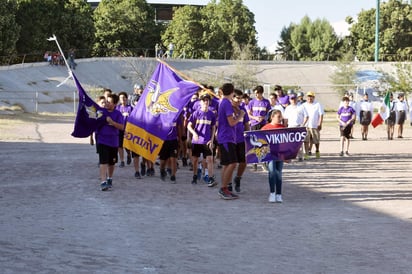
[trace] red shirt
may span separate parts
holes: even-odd
[[[286,127],[282,124],[274,124],[274,125],[270,123],[269,123],[265,125],[260,129],[262,130],[273,129],[284,128]]]

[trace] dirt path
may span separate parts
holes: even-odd
[[[287,164],[284,169],[284,204],[271,204],[267,202],[268,195],[267,172],[248,170],[243,178],[241,198],[235,201],[225,201],[218,198],[217,188],[211,189],[204,184],[190,185],[191,172],[182,166],[177,173],[177,185],[161,181],[158,175],[135,180],[131,166],[116,169],[113,191],[100,192],[95,147],[90,146],[87,139],[75,139],[70,136],[74,117],[18,116],[0,116],[0,153],[1,159],[0,207],[0,268],[3,273],[409,273],[412,268],[412,181],[410,177],[412,151],[411,144],[412,130],[408,124],[405,131],[406,138],[387,141],[384,126],[371,130],[369,141],[353,140],[351,147],[352,157],[338,157],[339,147],[335,122],[327,122],[322,133],[321,158]],[[360,128],[355,128],[356,138]]]

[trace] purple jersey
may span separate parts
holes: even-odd
[[[122,113],[124,124],[125,125],[129,116],[133,109],[134,108],[130,105],[125,105],[127,106],[121,105],[117,105],[116,108],[118,110]]]
[[[206,144],[211,140],[212,136],[212,127],[215,126],[216,122],[216,117],[214,113],[210,110],[207,111],[203,111],[199,109],[193,113],[189,119],[189,120],[192,124],[192,126],[195,131],[198,135],[198,140],[193,140],[192,138],[192,143],[195,144]]]
[[[343,105],[342,107],[340,107],[337,113],[340,117],[340,120],[345,123],[349,121],[356,112],[353,108],[349,106],[346,109]],[[351,124],[353,123],[352,121]]]
[[[183,122],[182,121],[182,115],[179,115],[177,119],[174,121],[172,126],[166,138],[166,140],[174,140],[178,139],[178,130],[180,126],[181,126]]]
[[[119,145],[119,130],[113,126],[109,125],[106,121],[103,126],[97,129],[96,133],[97,139],[97,144],[103,144],[112,147],[118,147]],[[123,117],[121,112],[115,109],[111,112],[104,110],[104,116],[107,117],[105,116],[111,117],[111,119],[115,122],[122,124],[123,122]]]
[[[245,123],[249,123],[249,117],[247,113],[245,104],[242,103],[239,108],[245,112],[244,118],[236,124],[235,128],[236,134],[236,144],[244,142],[244,135],[245,127]]]
[[[236,133],[235,131],[235,127],[230,126],[228,120],[228,116],[232,116],[234,115],[234,111],[230,100],[226,98],[222,98],[219,105],[218,112],[218,121],[217,140],[219,144],[230,143],[235,143],[235,137]]]
[[[268,100],[264,98],[261,100],[254,98],[249,102],[248,107],[251,111],[252,116],[261,116],[266,117],[269,112],[271,108],[269,100]],[[257,121],[253,119],[251,119],[251,126],[254,126],[258,124],[263,124],[262,125],[266,124],[266,120],[264,120],[260,123]]]

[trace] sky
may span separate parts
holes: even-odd
[[[291,2],[283,0],[243,0],[243,4],[255,15],[255,28],[258,33],[258,44],[261,48],[266,47],[269,51],[273,51],[276,47],[276,43],[280,38],[280,34],[283,28],[288,26],[292,23],[299,24],[302,18],[306,15],[313,21],[317,19],[326,19],[335,28],[335,32],[339,35],[343,35],[348,33],[347,26],[344,19],[348,16],[352,16],[356,20],[358,14],[363,10],[369,10],[376,7],[377,0],[339,0],[335,1],[329,0],[295,0]],[[187,4],[192,4],[205,5],[211,1],[207,0],[147,0],[148,3],[164,3]]]

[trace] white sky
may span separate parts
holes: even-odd
[[[279,39],[280,33],[284,26],[289,26],[290,23],[300,23],[300,21],[306,14],[312,21],[318,19],[327,19],[335,29],[335,32],[339,35],[347,33],[347,25],[344,21],[347,16],[351,16],[356,20],[357,14],[364,10],[368,10],[376,7],[377,0],[295,0],[291,2],[283,0],[243,0],[244,5],[248,7],[250,11],[254,13],[255,17],[255,27],[258,33],[258,45],[261,47],[267,47],[270,51],[275,47],[276,43]],[[164,3],[187,4],[194,4],[205,5],[211,1],[207,0],[147,0],[148,3]]]

